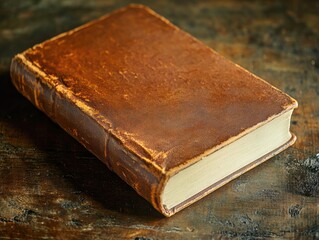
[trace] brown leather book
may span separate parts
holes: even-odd
[[[11,67],[12,82],[18,90],[35,105],[94,154],[164,215],[170,216],[293,144],[296,138],[289,130],[292,111],[297,105],[296,101],[258,77],[223,57],[148,8],[140,5],[130,5],[101,18],[39,44],[14,57]]]

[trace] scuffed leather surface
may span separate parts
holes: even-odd
[[[189,160],[237,135],[243,131],[290,107],[294,104],[292,99],[276,90],[266,83],[212,51],[189,35],[167,23],[144,7],[129,7],[100,20],[86,27],[38,45],[25,53],[26,58],[49,75],[56,77],[58,82],[63,84],[78,98],[109,120],[110,125],[104,127],[139,157],[151,161],[165,172],[182,165]]]

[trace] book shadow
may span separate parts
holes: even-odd
[[[15,140],[19,147],[21,137],[23,145],[36,146],[35,152],[41,152],[41,158],[47,165],[47,170],[52,171],[58,175],[55,179],[61,178],[63,180],[57,180],[56,186],[61,183],[67,186],[71,183],[71,187],[68,187],[68,191],[86,196],[96,201],[108,210],[149,220],[154,220],[164,218],[146,200],[141,197],[128,185],[115,174],[109,170],[106,166],[55,123],[54,123],[44,114],[33,106],[29,101],[16,91],[10,80],[9,72],[5,72],[0,74],[0,118],[3,123],[9,126],[12,131],[18,135]],[[62,188],[57,186],[58,190]]]

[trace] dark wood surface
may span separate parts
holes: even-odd
[[[238,238],[242,239],[287,238],[319,239],[319,154],[319,108],[319,1],[148,1],[142,2],[166,17],[178,26],[192,34],[222,54],[285,91],[298,100],[299,106],[292,119],[292,130],[298,137],[296,144],[277,156],[228,184],[197,203],[170,218],[163,217],[93,156],[24,98],[14,89],[10,81],[9,71],[10,61],[14,54],[57,34],[63,32],[129,3],[128,1],[71,1],[27,0],[15,1],[5,0],[0,3],[0,239],[189,239]]]

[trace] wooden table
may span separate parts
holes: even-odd
[[[31,0],[19,1],[2,0],[0,4],[0,195],[0,239],[183,239],[238,238],[242,239],[287,238],[319,239],[319,154],[319,114],[319,1],[202,1],[145,1],[146,4],[172,21],[176,25],[189,32],[225,56],[260,76],[297,99],[300,105],[292,119],[292,130],[298,137],[296,144],[272,159],[228,184],[197,203],[170,218],[165,218],[155,211],[151,206],[86,150],[33,106],[14,89],[10,81],[9,71],[10,59],[17,53],[41,41],[100,16],[128,3],[128,1],[88,1],[84,0],[42,1]]]

